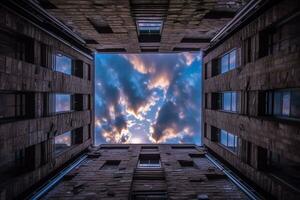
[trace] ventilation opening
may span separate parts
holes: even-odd
[[[159,43],[161,40],[161,36],[159,35],[139,35],[138,39],[140,43]]]
[[[45,9],[57,9],[57,7],[53,4],[47,0],[39,0],[39,2],[42,8],[43,7]]]
[[[220,11],[216,10],[212,10],[206,14],[205,15],[203,18],[204,19],[214,19],[229,18],[233,18],[235,14],[235,12],[227,11]]]
[[[95,40],[91,39],[87,39],[85,40],[86,44],[100,44]]]
[[[183,38],[181,41],[181,43],[208,43],[210,42],[210,38]]]
[[[99,148],[101,149],[129,149],[129,146],[103,146],[101,147]]]
[[[190,146],[173,146],[170,148],[175,149],[195,149],[195,146],[188,145]]]
[[[112,29],[111,28],[108,23],[104,20],[102,18],[98,17],[99,18],[88,18],[88,20],[92,25],[97,32],[101,34],[104,34],[113,33]]]
[[[200,51],[200,48],[187,48],[175,47],[173,50],[173,51],[178,52],[187,52]]]
[[[119,160],[109,160],[105,162],[105,163],[101,168],[101,170],[111,170],[118,169],[118,167],[121,161]]]
[[[185,160],[180,160],[178,161],[181,167],[194,167],[194,162],[193,161]]]
[[[104,49],[97,49],[97,50],[99,53],[104,52],[116,52],[114,53],[122,52],[126,52],[126,49],[124,48],[106,48]]]

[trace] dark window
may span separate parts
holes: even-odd
[[[207,123],[204,123],[204,137],[207,138]]]
[[[181,167],[194,167],[195,166],[193,161],[185,160],[178,160],[179,163]]]
[[[250,63],[252,60],[252,38],[251,37],[247,38],[244,42],[244,64]]]
[[[98,18],[88,18],[88,20],[92,25],[97,32],[101,34],[106,34],[113,33],[113,31],[107,22],[101,17],[96,17]]]
[[[142,43],[159,43],[161,40],[161,36],[159,35],[153,34],[155,35],[148,34],[150,35],[144,34],[140,34],[138,37],[139,42]]]
[[[267,149],[266,149],[262,147],[258,146],[257,149],[257,169],[260,170],[265,170],[267,167]]]
[[[216,141],[220,141],[219,140],[220,129],[217,128],[213,126],[211,126],[211,141],[218,142]]]
[[[207,79],[208,77],[208,63],[205,63],[204,66],[204,79]]]
[[[181,41],[181,43],[209,43],[211,39],[209,38],[183,38]]]
[[[191,48],[187,47],[174,47],[173,50],[175,52],[195,52],[200,51],[200,48],[196,48],[190,47]]]
[[[112,52],[117,53],[122,52],[126,52],[126,49],[124,48],[106,48],[104,49],[97,49],[98,52]]]
[[[252,153],[252,143],[243,139],[240,139],[241,143],[241,157],[242,161],[248,164],[249,165],[251,165]]]
[[[82,60],[76,60],[75,63],[73,70],[73,74],[72,72],[73,75],[78,77],[83,78],[84,70],[84,64]]]
[[[10,120],[27,117],[30,118],[30,117],[34,117],[34,105],[35,100],[34,95],[33,93],[18,93],[20,92],[13,93],[7,92],[4,92],[0,93],[0,120]]]
[[[41,48],[40,51],[40,65],[43,67],[51,68],[52,58],[52,52],[51,47],[45,44],[41,43],[40,48]]]
[[[216,58],[217,59],[212,59],[212,76],[216,76],[216,75],[220,74],[220,70],[221,72],[220,67],[220,63],[219,65],[220,60]]]
[[[48,162],[47,152],[48,150],[48,144],[47,146],[48,142],[46,141],[45,141],[41,143],[40,146],[41,149],[40,154],[40,166],[42,166]]]
[[[87,64],[87,70],[88,76],[88,80],[91,80],[91,71],[92,69],[90,64]]]
[[[119,160],[107,160],[103,166],[102,165],[101,170],[117,170],[121,161]]]
[[[195,149],[195,146],[187,145],[182,145],[178,146],[171,146],[172,149]]]
[[[133,196],[132,199],[135,200],[165,200],[169,199],[167,198],[167,194],[166,192],[156,191],[158,192],[154,191],[146,191],[144,192],[136,192],[133,194],[131,195]]]
[[[86,44],[99,44],[96,40],[92,39],[87,39],[85,40]]]
[[[79,128],[78,128],[72,131],[73,140],[72,143],[75,144],[79,144],[83,143],[83,127]]]
[[[19,150],[15,152],[15,165],[17,168],[19,173],[20,172],[26,172],[31,171],[35,169],[35,145],[33,145],[28,147],[27,147],[24,149]]]
[[[235,16],[235,12],[230,11],[218,10],[211,10],[203,16],[203,19],[214,19],[229,18],[233,18]]]
[[[80,94],[75,94],[71,97],[73,97],[73,104],[72,102],[73,106],[72,104],[74,110],[76,111],[80,111],[84,110],[84,95]]]
[[[100,149],[110,149],[123,150],[121,149],[125,150],[128,150],[129,148],[129,146],[101,146]]]
[[[21,35],[17,35],[10,33],[2,31],[0,31],[0,39],[1,37],[0,44],[0,54],[16,59],[25,61],[31,63],[35,62],[34,61],[34,40],[31,38]]]
[[[300,89],[288,89],[284,90],[279,90],[267,91],[265,94],[265,102],[264,106],[265,114],[268,115],[281,116],[285,117],[300,118]]]
[[[273,52],[273,45],[274,29],[270,28],[267,28],[259,32],[259,58],[261,58],[272,54]]]

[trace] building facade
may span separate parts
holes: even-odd
[[[0,13],[0,145],[0,199],[13,199],[43,179],[87,148],[92,143],[93,127],[93,56],[72,34],[65,34],[67,29],[37,8],[28,5],[11,1],[1,2]]]
[[[247,199],[247,197],[218,169],[205,157],[205,151],[200,147],[193,145],[139,145],[133,144],[125,145],[100,145],[100,147],[90,152],[86,161],[79,167],[70,172],[57,186],[46,195],[43,199],[108,199],[155,200],[174,199],[186,200],[209,199]]]
[[[203,70],[203,93],[204,97],[203,110],[203,121],[204,145],[212,152],[269,194],[270,198],[283,199],[299,199],[300,195],[300,156],[299,152],[300,114],[300,72],[299,68],[300,62],[300,54],[299,1],[254,1],[248,8],[243,11],[244,15],[237,15],[236,19],[229,23],[212,41],[209,48],[205,52]]]

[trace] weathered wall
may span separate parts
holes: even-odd
[[[260,98],[260,94],[268,90],[291,88],[300,88],[300,68],[299,70],[300,58],[299,17],[292,17],[299,5],[299,1],[280,1],[264,10],[259,16],[253,17],[249,23],[241,28],[241,27],[228,37],[218,44],[208,49],[204,57],[204,66],[203,70],[204,80],[204,87],[203,91],[205,98],[203,112],[204,132],[205,136],[204,141],[205,146],[214,152],[247,177],[262,188],[268,193],[279,199],[296,199],[299,194],[299,189],[291,187],[279,178],[276,178],[265,171],[260,170],[258,166],[260,161],[259,156],[258,149],[262,147],[294,162],[299,163],[300,159],[299,150],[299,137],[300,130],[299,119],[277,118],[274,116],[264,116],[261,110],[261,106],[265,102]],[[240,92],[239,106],[240,106],[239,112],[235,113],[230,113],[218,110],[214,110],[212,106],[212,92],[235,91]],[[213,76],[213,60],[235,47],[238,53],[238,64],[237,68],[223,74]],[[239,137],[238,152],[234,153],[228,150],[214,140],[211,130],[211,126],[225,130],[238,136]],[[274,45],[273,53],[264,57],[259,57],[259,52],[261,47],[259,43],[259,32],[269,27],[273,27],[277,31],[273,39]],[[250,163],[246,163],[242,158],[246,156],[242,150],[242,140],[251,142]],[[251,38],[251,51],[247,54],[246,40]],[[246,61],[246,57],[251,55],[250,61]]]

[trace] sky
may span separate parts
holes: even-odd
[[[202,53],[186,53],[154,54],[96,54],[95,59],[95,133],[95,145],[106,143],[190,143],[201,144],[201,54]]]

